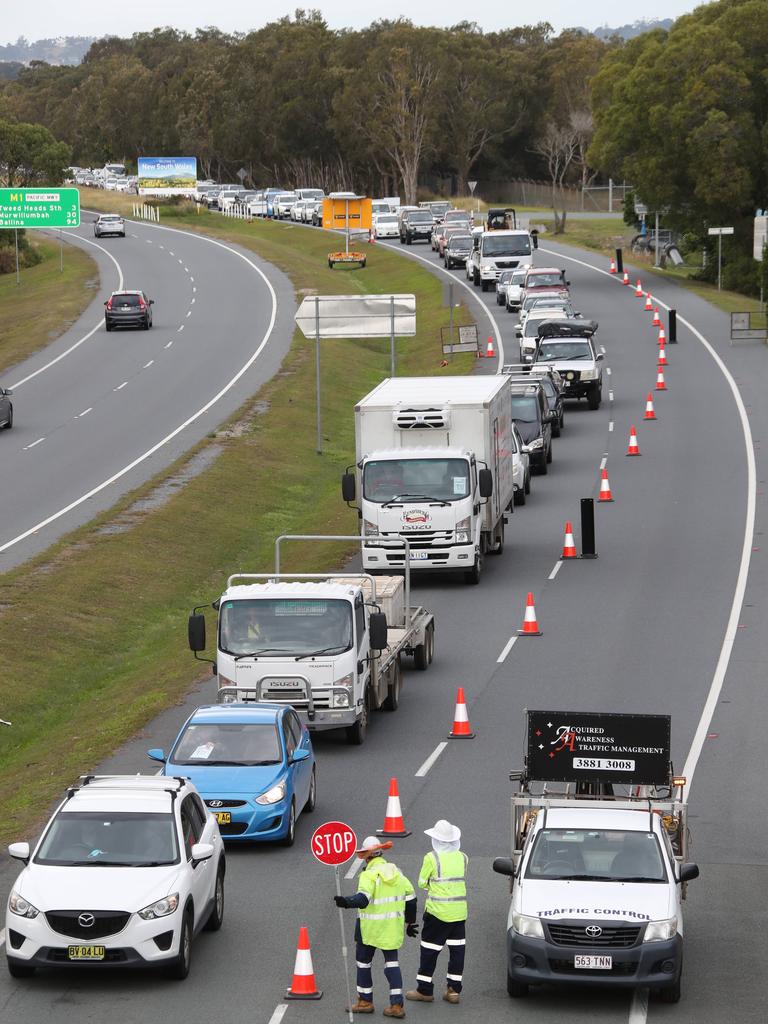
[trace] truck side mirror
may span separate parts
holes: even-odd
[[[499,857],[499,858],[494,859],[492,866],[493,871],[500,874],[514,878],[515,872],[512,859]]]
[[[478,475],[478,484],[480,496],[483,498],[487,498],[491,496],[493,492],[493,476],[491,470],[484,468],[479,470]]]
[[[205,650],[206,644],[206,637],[205,618],[203,614],[191,614],[188,620],[188,641],[190,650],[196,653]]]
[[[380,651],[387,647],[388,629],[386,615],[381,612],[374,612],[370,614],[369,625],[369,639],[371,649]]]
[[[351,502],[355,501],[356,495],[356,481],[354,473],[344,473],[342,476],[342,497],[345,502]]]
[[[533,246],[534,250],[538,249],[538,229],[533,229],[530,233]]]
[[[700,873],[698,865],[695,863],[690,862],[681,864],[680,877],[680,882],[686,882],[698,878]]]

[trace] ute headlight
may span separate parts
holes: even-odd
[[[159,900],[139,911],[138,914],[143,920],[151,920],[166,917],[176,911],[179,903],[179,895],[176,893]]]
[[[39,912],[33,905],[26,900],[16,891],[12,891],[10,896],[8,905],[10,910],[15,914],[21,917],[29,919],[33,919],[37,917]]]
[[[598,371],[595,367],[591,369],[586,369],[581,371],[581,380],[592,380],[597,379]]]
[[[277,803],[285,797],[286,793],[286,784],[284,779],[281,782],[274,786],[266,792],[255,798],[256,803],[263,805],[269,805]]]
[[[667,919],[652,921],[647,923],[643,941],[646,942],[651,942],[667,940],[673,938],[677,932],[677,916]]]
[[[512,926],[514,931],[520,935],[529,937],[544,938],[544,933],[542,924],[539,918],[516,913],[512,914]]]
[[[367,520],[363,520],[363,528],[364,536],[378,536],[380,531],[379,530],[378,525]]]
[[[349,673],[335,683],[334,687],[344,687],[344,689],[334,689],[332,699],[333,707],[342,708],[349,707],[351,703],[351,689],[354,684],[354,677],[352,673]]]
[[[544,442],[542,437],[537,437],[528,444],[528,448],[531,450],[537,450],[543,448]]]

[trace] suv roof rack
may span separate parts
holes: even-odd
[[[68,801],[77,793],[94,782],[111,781],[115,783],[112,787],[108,784],[99,786],[99,790],[119,790],[123,791],[129,788],[125,783],[130,782],[134,783],[136,789],[147,789],[157,791],[168,792],[174,800],[179,791],[187,785],[188,780],[182,777],[159,776],[153,775],[138,775],[87,775],[81,776],[78,782],[67,788],[66,797]],[[148,787],[146,783],[154,783]],[[137,780],[142,781],[137,784]]]

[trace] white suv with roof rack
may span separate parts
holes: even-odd
[[[217,931],[223,922],[225,861],[223,844],[216,821],[206,808],[193,784],[185,778],[139,776],[85,776],[71,789],[50,820],[33,852],[27,842],[12,843],[8,853],[25,864],[8,899],[5,928],[7,963],[12,977],[31,976],[38,967],[165,967],[170,977],[184,979],[190,971],[192,938],[202,929]]]

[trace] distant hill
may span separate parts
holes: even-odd
[[[667,18],[662,20],[637,21],[633,23],[614,28],[604,25],[594,30],[592,34],[598,38],[607,40],[615,36],[627,40],[657,28],[669,30],[674,23],[674,19]]]
[[[31,42],[20,36],[16,42],[0,46],[0,62],[5,63],[13,62],[27,64],[34,60],[39,60],[54,65],[73,65],[79,63],[94,41],[96,37],[74,36],[44,39]]]

